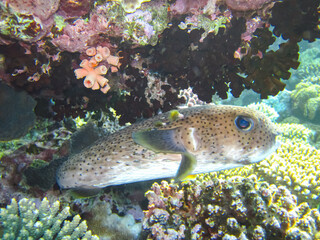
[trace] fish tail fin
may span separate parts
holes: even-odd
[[[26,179],[27,184],[31,186],[35,186],[40,188],[41,190],[46,191],[52,187],[56,182],[56,174],[57,170],[62,163],[66,160],[67,160],[67,156],[63,158],[55,159],[48,163],[41,161],[41,164],[35,164],[37,163],[32,164],[24,171],[24,175]]]

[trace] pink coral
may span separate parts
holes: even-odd
[[[256,10],[260,9],[266,4],[270,2],[273,2],[273,0],[226,0],[226,3],[229,8],[234,10],[241,11],[245,11]]]
[[[85,59],[80,63],[80,67],[74,71],[77,79],[84,78],[85,76],[84,82],[84,86],[91,89],[96,90],[100,89],[103,93],[107,93],[109,91],[110,87],[108,83],[108,79],[107,79],[101,75],[107,74],[108,70],[108,66],[110,66],[112,72],[118,71],[118,67],[120,66],[119,57],[110,55],[110,49],[106,47],[99,46],[96,48],[92,47],[87,49],[85,52],[91,58]]]
[[[82,19],[78,19],[74,22],[72,24],[68,24],[63,30],[63,34],[53,39],[52,42],[53,44],[63,51],[76,52],[82,52],[88,47],[89,41],[92,42],[99,38],[99,34],[106,33],[108,28],[109,24],[106,19],[101,16],[98,16],[94,14],[90,18],[89,23]]]

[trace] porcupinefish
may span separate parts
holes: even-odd
[[[212,105],[208,105],[176,110],[162,114],[127,127],[117,132],[99,140],[79,153],[72,156],[60,166],[57,172],[57,182],[62,189],[72,188],[85,189],[102,188],[108,186],[162,178],[175,177],[180,180],[191,174],[203,173],[238,167],[263,160],[277,148],[276,136],[278,132],[274,124],[263,114],[252,109],[243,107],[222,105],[218,106]]]

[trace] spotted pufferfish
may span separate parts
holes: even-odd
[[[178,180],[184,179],[188,175],[222,170],[259,162],[271,154],[278,146],[276,139],[278,131],[274,124],[263,114],[250,108],[224,105],[208,105],[181,109],[162,114],[127,127],[117,132],[99,140],[79,153],[72,156],[60,166],[57,172],[57,183],[63,189],[73,188],[84,189],[92,189],[154,179],[174,177]]]

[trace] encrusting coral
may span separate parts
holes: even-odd
[[[85,88],[91,88],[94,90],[100,89],[103,93],[107,93],[109,91],[110,87],[108,83],[108,79],[107,79],[101,75],[107,74],[109,65],[112,72],[117,72],[120,65],[119,61],[119,57],[111,55],[108,47],[99,46],[96,48],[92,47],[87,49],[86,51],[86,55],[92,58],[82,60],[80,64],[81,69],[80,67],[74,71],[77,79],[84,78],[85,76],[84,83]]]
[[[79,214],[73,217],[72,221],[65,220],[71,216],[69,207],[66,207],[60,211],[60,202],[57,201],[50,205],[49,201],[45,197],[38,208],[36,208],[36,202],[25,198],[18,202],[14,199],[12,199],[12,203],[5,208],[1,208],[0,213],[0,230],[3,229],[3,234],[1,239],[5,240],[26,239],[30,240],[35,239],[45,240],[56,239],[76,239],[97,240],[100,238],[91,234],[91,230],[87,231],[86,221],[81,221]]]
[[[307,203],[297,204],[297,198],[284,186],[277,186],[264,182],[260,182],[253,176],[246,178],[236,176],[228,179],[216,178],[209,174],[199,175],[195,181],[182,182],[181,186],[164,181],[160,184],[154,183],[150,191],[145,194],[150,202],[143,221],[143,226],[148,235],[148,239],[266,239],[314,239],[318,235],[320,220],[320,212],[316,209],[310,209]]]

